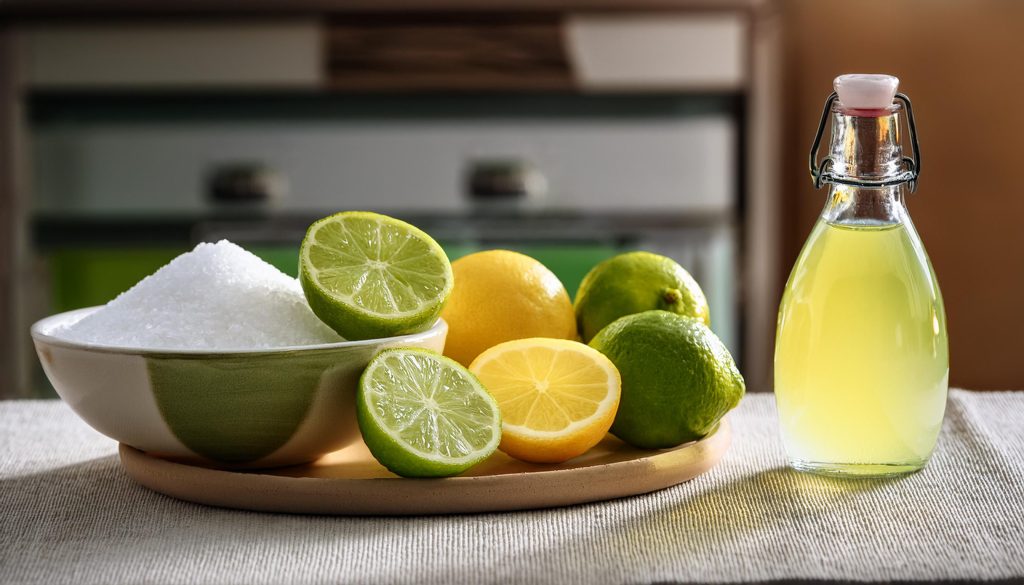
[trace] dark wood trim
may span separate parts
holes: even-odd
[[[571,67],[563,36],[561,15],[478,15],[421,16],[363,19],[348,17],[331,19],[326,26],[325,76],[331,89],[345,91],[359,90],[418,89],[453,90],[560,90],[573,88]]]
[[[23,395],[22,363],[17,313],[17,272],[20,232],[22,228],[18,203],[18,147],[21,118],[20,98],[17,86],[16,48],[15,33],[10,26],[0,26],[0,398]]]
[[[260,15],[427,12],[527,12],[558,13],[586,11],[637,12],[641,11],[746,10],[757,8],[771,0],[179,0],[172,2],[163,2],[156,0],[6,0],[0,4],[0,15],[48,19],[72,17],[161,14],[237,16],[245,14]]]
[[[779,10],[761,10],[751,22],[748,61],[749,93],[747,103],[747,169],[743,248],[742,255],[744,316],[743,341],[743,371],[749,391],[771,391],[773,387],[773,361],[776,318],[783,285],[779,277],[782,215],[781,204],[781,139],[782,125],[777,113],[781,110],[783,95],[781,64],[783,40],[783,20]]]

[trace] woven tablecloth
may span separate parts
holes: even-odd
[[[973,393],[953,390],[938,451],[925,471],[897,480],[834,480],[799,474],[785,468],[771,395],[748,395],[731,415],[735,442],[723,461],[708,473],[688,483],[648,495],[558,509],[510,513],[404,518],[305,517],[217,509],[175,500],[137,486],[119,467],[115,443],[82,424],[64,404],[54,401],[0,401],[0,583],[282,583],[347,582],[370,583],[516,583],[758,582],[796,578],[819,580],[905,580],[1024,579],[1024,392]]]

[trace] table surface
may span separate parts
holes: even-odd
[[[25,583],[236,583],[322,582],[397,583],[518,582],[522,583],[759,582],[796,578],[815,580],[1024,580],[1024,392],[975,393],[952,390],[938,450],[926,470],[898,480],[836,480],[795,473],[785,467],[771,395],[748,395],[731,415],[735,442],[722,463],[694,481],[651,494],[595,504],[527,512],[408,518],[358,518],[275,515],[219,509],[174,500],[136,485],[119,468],[115,443],[85,426],[64,404],[54,401],[0,401],[0,582]]]

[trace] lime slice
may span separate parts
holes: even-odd
[[[440,477],[458,474],[485,459],[496,450],[501,438],[501,425],[498,405],[473,374],[453,360],[423,349],[391,349],[380,352],[369,364],[361,377],[357,397],[357,416],[363,439],[376,459],[394,473],[407,477]]]
[[[388,337],[425,330],[435,322],[452,288],[453,278],[450,263],[442,248],[426,233],[409,224],[393,218],[371,212],[343,212],[319,220],[310,226],[300,249],[299,276],[306,298],[315,314],[344,338],[352,340]]]

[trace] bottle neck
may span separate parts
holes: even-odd
[[[895,104],[884,111],[861,112],[856,110],[848,110],[837,104],[832,111],[832,120],[830,152],[832,175],[841,180],[884,180],[898,177],[902,171],[902,150],[900,144],[900,106]],[[827,201],[821,215],[828,223],[853,224],[887,224],[904,222],[908,216],[904,201],[905,183],[882,187],[864,187],[833,182],[830,187]]]
[[[901,174],[902,150],[900,144],[900,106],[895,104],[889,109],[882,111],[860,112],[856,110],[848,110],[837,104],[833,109],[830,147],[831,173],[836,179],[874,180],[895,179]]]
[[[905,223],[909,217],[905,204],[904,185],[900,185],[876,188],[869,188],[838,184],[833,184],[829,190],[829,194],[821,214],[821,218],[831,224],[858,225],[883,225]]]

